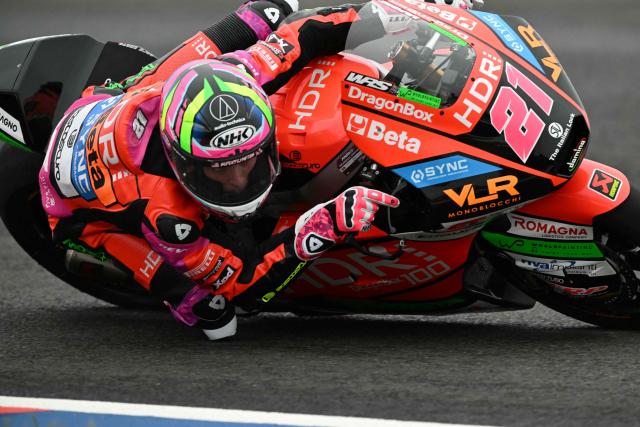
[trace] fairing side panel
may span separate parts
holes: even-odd
[[[576,224],[592,224],[594,217],[610,211],[617,207],[630,195],[630,183],[626,176],[617,169],[585,158],[573,177],[566,184],[556,191],[543,198],[526,205],[517,212]]]
[[[278,125],[277,132],[283,168],[296,169],[304,169],[314,173],[318,172],[328,163],[346,146],[349,141],[342,122],[340,99],[339,94],[345,77],[352,71],[367,75],[377,76],[377,70],[371,64],[353,56],[336,55],[312,62],[279,91],[270,98],[275,110]]]

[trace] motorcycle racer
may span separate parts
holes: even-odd
[[[367,230],[379,206],[397,207],[399,202],[394,196],[357,186],[303,214],[292,228],[268,238],[257,246],[242,244],[224,223],[208,221],[210,215],[234,222],[244,220],[255,212],[266,198],[279,171],[275,125],[268,97],[314,57],[341,52],[351,23],[358,19],[359,6],[351,5],[297,12],[273,33],[284,17],[298,8],[293,0],[247,2],[235,13],[189,39],[171,53],[122,83],[88,88],[70,108],[54,132],[39,178],[42,197],[55,241],[85,245],[88,251],[102,249],[147,290],[165,302],[177,320],[202,329],[211,340],[235,335],[236,317],[231,301],[244,308],[261,295],[276,288],[299,264],[314,259],[350,233]]]

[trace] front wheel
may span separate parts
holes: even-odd
[[[593,234],[593,240],[579,242],[532,240],[511,234],[516,220],[522,224],[551,224],[550,220],[514,214],[507,215],[502,222],[498,221],[482,233],[477,243],[492,256],[495,265],[503,271],[507,271],[510,282],[532,298],[554,310],[579,320],[603,327],[623,329],[640,329],[640,234],[640,192],[632,190],[628,198],[619,206],[607,213],[594,218],[593,227],[587,227]],[[544,248],[551,248],[555,246],[557,253],[540,255]],[[581,257],[572,257],[561,251],[572,251],[573,256],[580,253]],[[527,253],[537,244],[537,254]]]

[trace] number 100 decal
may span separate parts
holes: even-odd
[[[506,68],[507,81],[514,87],[502,86],[490,111],[491,124],[499,133],[503,134],[506,142],[525,164],[539,140],[547,124],[534,111],[529,109],[525,100],[514,90],[519,88],[527,95],[549,116],[552,110],[554,102],[552,98],[540,87],[507,61]]]

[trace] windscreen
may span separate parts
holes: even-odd
[[[352,25],[346,46],[346,52],[354,54],[371,61],[379,70],[379,78],[393,84],[396,95],[436,108],[444,108],[455,103],[467,82],[476,58],[476,53],[468,43],[435,24],[418,18],[396,9],[386,2],[376,0],[365,5],[359,13],[361,19]]]

